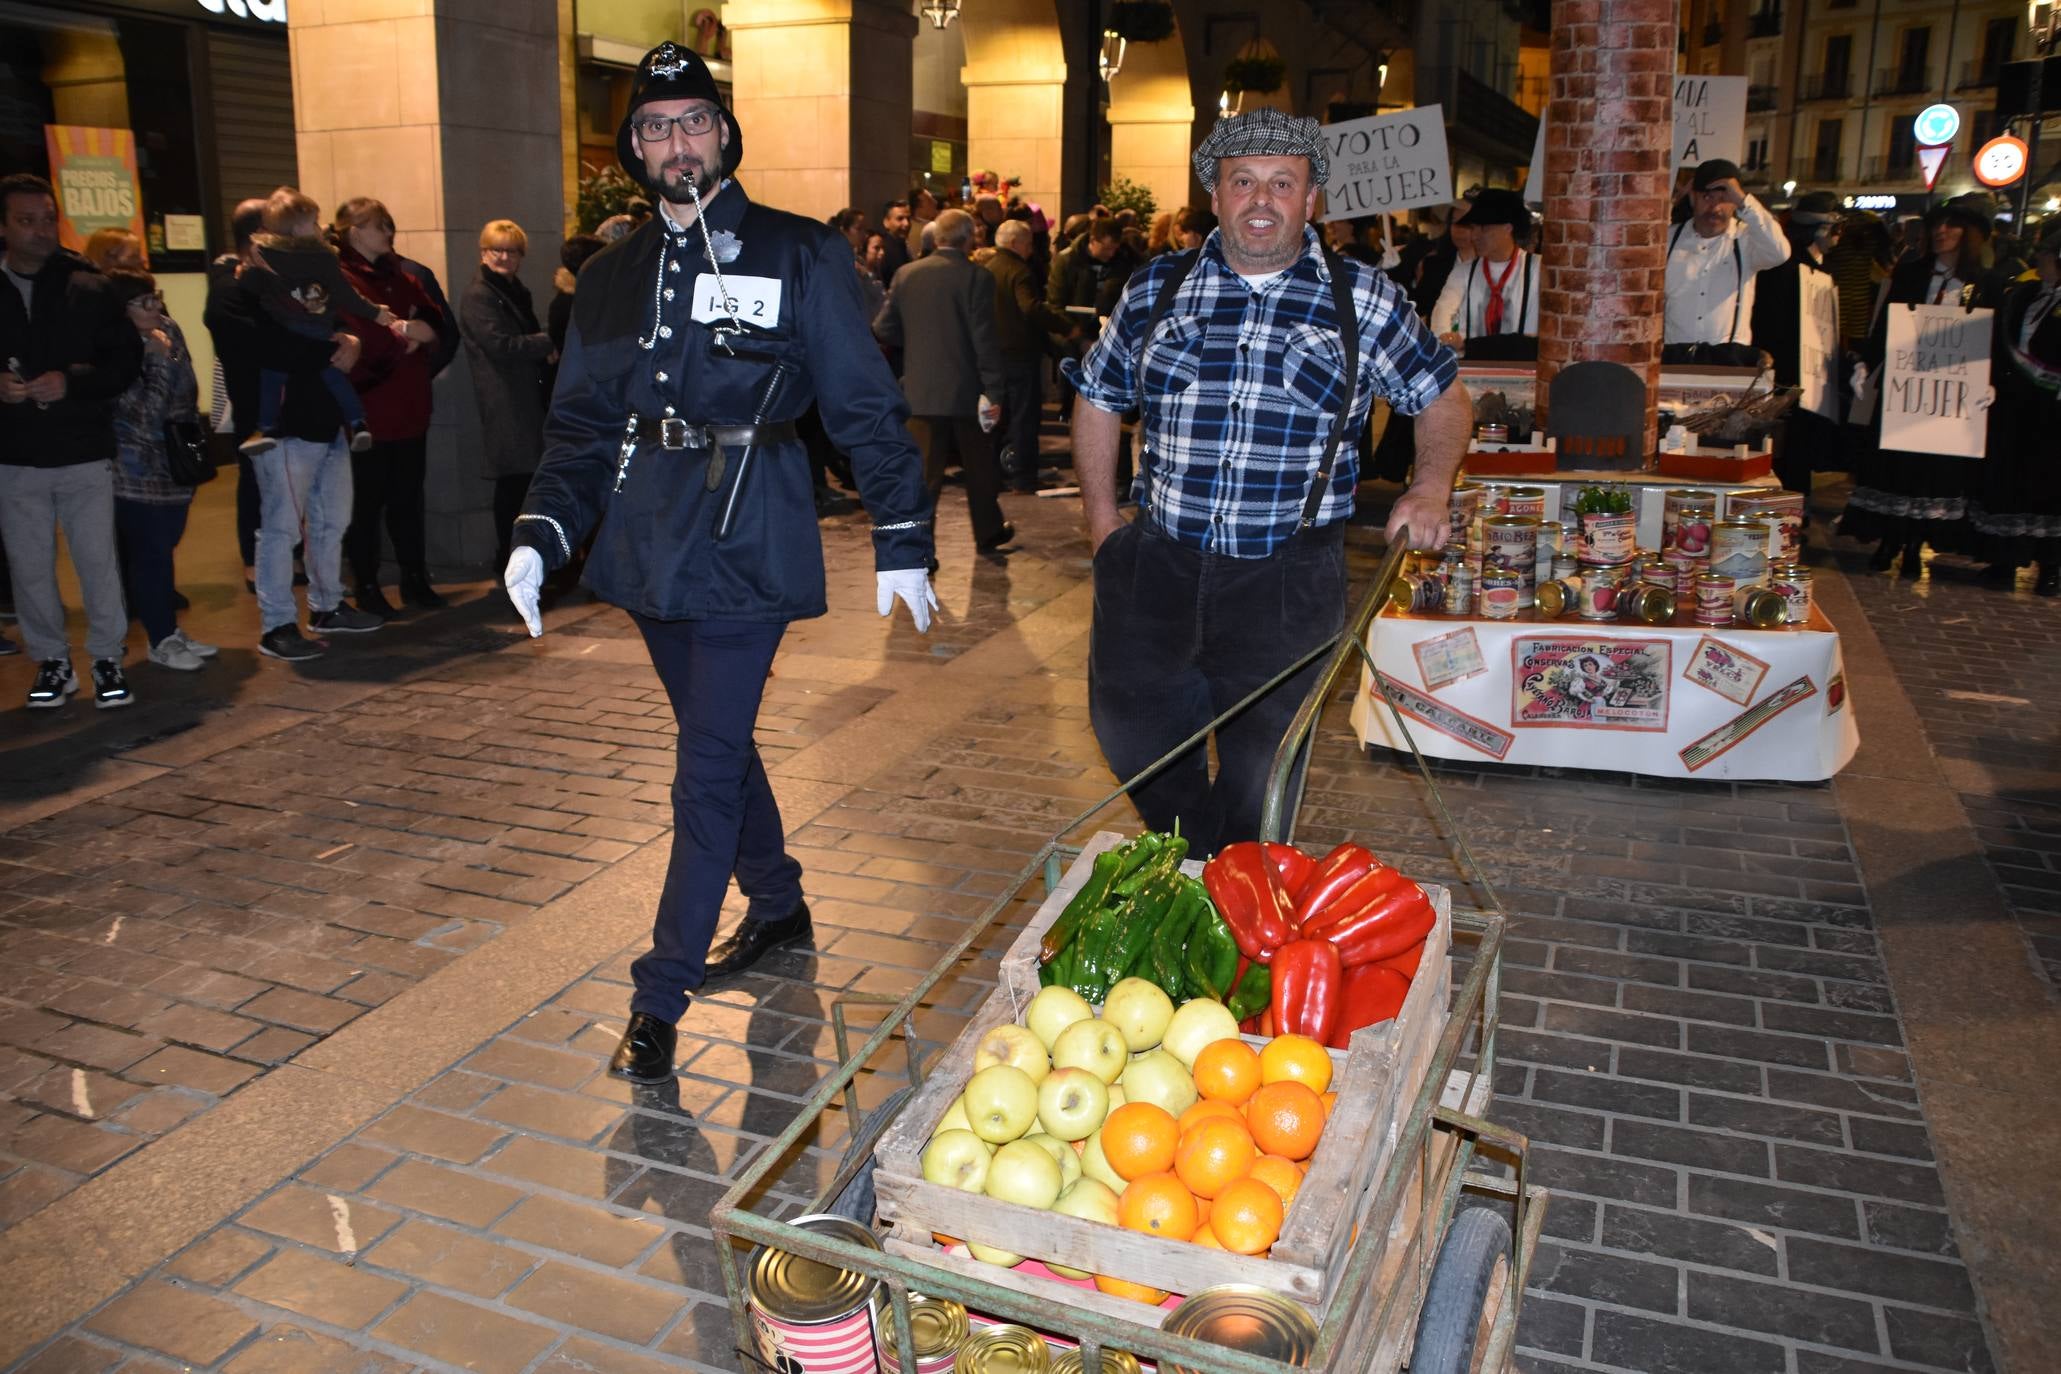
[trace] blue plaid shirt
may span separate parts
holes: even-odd
[[[1219,231],[1210,235],[1147,348],[1140,338],[1175,255],[1165,255],[1134,274],[1098,342],[1068,375],[1084,400],[1107,412],[1142,411],[1142,443],[1134,492],[1143,512],[1179,541],[1221,555],[1251,559],[1269,555],[1293,534],[1344,391],[1345,361],[1330,283],[1314,229],[1305,227],[1305,250],[1293,266],[1256,291],[1222,257]],[[1418,414],[1455,382],[1456,356],[1426,330],[1401,290],[1379,271],[1345,258],[1360,334],[1360,374],[1335,470],[1316,522],[1325,526],[1350,516],[1357,480],[1358,444],[1376,394],[1405,416]]]

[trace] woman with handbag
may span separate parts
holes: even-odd
[[[215,647],[189,638],[178,626],[174,594],[174,552],[185,530],[195,483],[212,474],[198,452],[202,439],[197,412],[197,383],[183,334],[166,313],[154,277],[139,269],[117,268],[106,275],[145,345],[142,372],[115,403],[117,455],[114,471],[115,523],[129,609],[147,633],[150,662],[177,671],[197,671],[219,652]]]

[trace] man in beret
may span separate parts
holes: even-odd
[[[1696,166],[1690,180],[1690,218],[1674,225],[1669,232],[1665,287],[1664,360],[1670,350],[1684,361],[1696,346],[1750,346],[1755,275],[1788,260],[1790,248],[1777,220],[1758,200],[1744,192],[1736,163],[1714,158]]]
[[[1344,527],[1353,510],[1360,436],[1376,396],[1417,421],[1415,479],[1393,507],[1386,535],[1426,550],[1445,542],[1448,499],[1472,422],[1452,353],[1427,332],[1401,290],[1377,269],[1329,253],[1309,224],[1328,164],[1316,120],[1264,110],[1222,120],[1192,158],[1219,222],[1197,251],[1163,255],[1133,276],[1099,341],[1069,376],[1081,395],[1073,423],[1074,459],[1095,560],[1090,665],[1091,720],[1112,770],[1128,779],[1341,629],[1345,613]],[[1198,746],[1132,795],[1147,823],[1162,830],[1178,822],[1198,856],[1231,841],[1256,839],[1271,757],[1319,668],[1311,665],[1216,732],[1217,776],[1211,781],[1207,748]],[[1140,410],[1135,521],[1119,514],[1115,477],[1120,415]]]
[[[673,1076],[677,1025],[691,992],[812,934],[799,865],[786,851],[780,812],[751,735],[764,685],[787,622],[826,613],[825,575],[809,464],[794,423],[814,402],[828,437],[848,456],[873,525],[878,611],[885,617],[900,599],[923,631],[936,604],[928,582],[931,505],[901,392],[872,341],[849,243],[828,225],[754,204],[735,180],[743,136],[701,57],[668,41],[642,59],[618,138],[618,160],[655,201],[658,211],[584,266],[545,433],[545,451],[516,523],[505,585],[533,635],[541,633],[537,596],[544,572],[564,567],[593,531],[582,580],[600,597],[631,612],[679,723],[671,859],[654,922],[653,947],[632,965],[631,1015],[609,1071],[638,1083],[663,1083]],[[724,946],[709,948],[733,875],[749,906]]]

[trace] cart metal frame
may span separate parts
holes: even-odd
[[[817,1233],[750,1211],[746,1205],[841,1096],[851,1137],[843,1164],[807,1210],[820,1213],[862,1172],[889,1118],[866,1123],[855,1084],[859,1073],[900,1032],[911,1085],[921,1086],[924,1066],[911,1022],[917,1007],[1038,877],[1049,894],[1080,849],[1062,842],[1095,814],[1163,769],[1229,719],[1319,659],[1326,663],[1277,750],[1263,814],[1262,838],[1287,840],[1293,832],[1292,787],[1299,802],[1304,761],[1325,706],[1345,671],[1359,659],[1382,682],[1365,645],[1367,627],[1385,600],[1406,551],[1393,545],[1343,629],[1062,828],[916,984],[902,996],[850,992],[831,1003],[831,1022],[840,1067],[821,1083],[786,1130],[762,1149],[712,1209],[711,1221],[741,1360],[778,1374],[756,1351],[739,1242],[775,1248],[877,1279],[886,1291],[904,1374],[917,1371],[909,1295],[945,1296],[989,1315],[1066,1335],[1080,1343],[1085,1368],[1097,1370],[1101,1350],[1114,1349],[1208,1374],[1283,1374],[1293,1368],[1329,1369],[1347,1335],[1347,1326],[1384,1253],[1375,1236],[1353,1246],[1346,1268],[1320,1317],[1318,1341],[1306,1366],[1293,1366],[1078,1308],[1056,1313],[1050,1303],[1009,1288]],[[1508,1200],[1514,1215],[1508,1282],[1491,1295],[1475,1369],[1501,1371],[1513,1361],[1517,1315],[1548,1196],[1528,1181],[1525,1136],[1440,1102],[1472,1036],[1476,1049],[1460,1100],[1463,1108],[1493,1081],[1505,915],[1448,812],[1421,754],[1416,759],[1451,839],[1493,910],[1453,910],[1453,945],[1474,948],[1423,1085],[1414,1099],[1367,1216],[1393,1216],[1415,1173],[1427,1241],[1367,1318],[1387,1326],[1401,1300],[1418,1306],[1463,1189]],[[847,1011],[859,1007],[888,1009],[855,1050]],[[1472,1167],[1485,1143],[1515,1167],[1510,1179]],[[1435,1126],[1458,1136],[1458,1146],[1440,1167]]]

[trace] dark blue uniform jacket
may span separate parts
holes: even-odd
[[[735,241],[737,256],[720,264],[724,278],[770,278],[781,285],[775,321],[760,288],[742,308],[753,358],[729,359],[713,349],[711,326],[691,319],[697,284],[709,271],[701,223],[680,234],[657,216],[585,265],[544,434],[544,451],[513,536],[556,570],[598,525],[582,580],[604,600],[651,618],[783,621],[821,615],[826,610],[822,551],[805,448],[796,440],[757,448],[726,539],[712,537],[743,452],[729,447],[716,488],[709,490],[709,450],[638,445],[618,479],[625,424],[631,413],[711,424],[792,421],[815,402],[830,439],[848,456],[873,525],[877,569],[922,569],[931,551],[931,506],[901,391],[872,339],[846,239],[823,224],[754,204],[734,180],[707,202],[706,226],[722,251]]]

